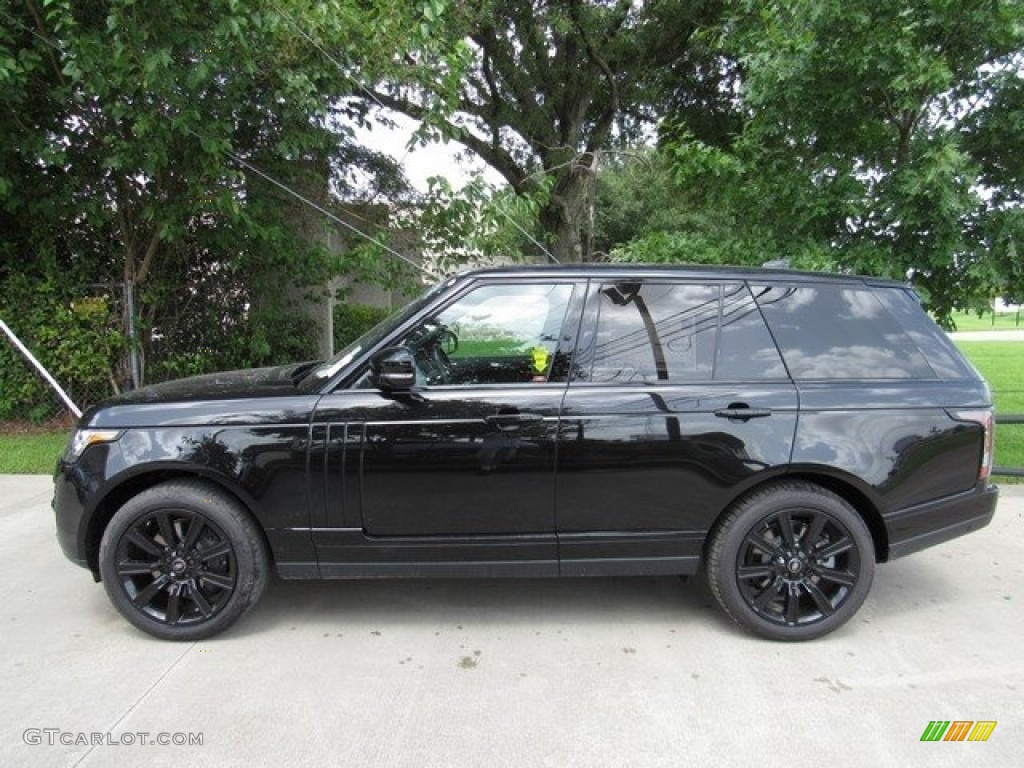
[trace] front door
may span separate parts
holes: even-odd
[[[573,281],[537,280],[474,282],[452,300],[431,311],[400,338],[387,342],[413,351],[418,384],[408,392],[388,393],[363,387],[327,396],[321,406],[333,406],[346,423],[333,423],[328,430],[345,445],[344,484],[352,489],[327,500],[328,527],[319,538],[320,561],[373,557],[394,562],[535,562],[552,571],[558,566],[555,532],[555,462],[560,406],[567,384],[582,291]],[[360,554],[354,554],[352,536],[332,537],[330,528],[348,528],[356,518],[361,526]]]

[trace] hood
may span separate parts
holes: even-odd
[[[284,421],[304,420],[319,395],[303,393],[295,384],[312,363],[223,372],[170,381],[145,387],[110,398],[86,411],[79,422],[82,427],[124,427],[148,425],[202,423],[274,423]]]
[[[205,401],[217,399],[253,398],[294,395],[297,391],[295,385],[296,373],[308,366],[292,364],[292,365],[222,372],[180,379],[147,386],[115,397],[107,401],[106,405]]]

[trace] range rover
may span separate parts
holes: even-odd
[[[983,527],[992,519],[998,492],[990,483],[993,421],[989,387],[922,309],[913,289],[894,281],[783,270],[616,265],[486,268],[446,279],[327,361],[208,375],[149,386],[108,400],[84,413],[57,467],[54,504],[59,542],[68,558],[91,571],[126,620],[158,638],[195,641],[226,629],[257,601],[272,571],[286,579],[352,579],[394,577],[506,577],[704,574],[719,605],[743,628],[773,640],[802,640],[822,636],[848,621],[867,597],[876,565]]]

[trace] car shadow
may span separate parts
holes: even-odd
[[[289,581],[273,578],[259,604],[229,634],[241,636],[315,622],[320,624],[431,627],[442,625],[563,626],[567,624],[650,623],[675,626],[688,621],[721,621],[725,627],[731,625],[717,610],[713,598],[700,576],[684,580],[674,576],[656,577],[602,577],[571,579],[400,579],[353,581]]]
[[[242,637],[312,625],[326,628],[353,626],[433,628],[459,626],[553,627],[618,624],[657,625],[677,628],[695,622],[715,631],[752,637],[732,622],[718,607],[702,574],[683,579],[677,576],[635,577],[464,579],[288,580],[273,577],[262,599],[242,621],[227,630],[225,637]],[[909,558],[878,566],[869,600],[850,624],[876,622],[883,625],[900,617],[950,607],[959,599],[960,586],[944,563],[923,558]]]

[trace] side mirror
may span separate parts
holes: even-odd
[[[416,384],[416,370],[412,352],[407,347],[391,347],[383,350],[373,357],[370,365],[373,382],[378,388],[387,391],[411,390]]]

